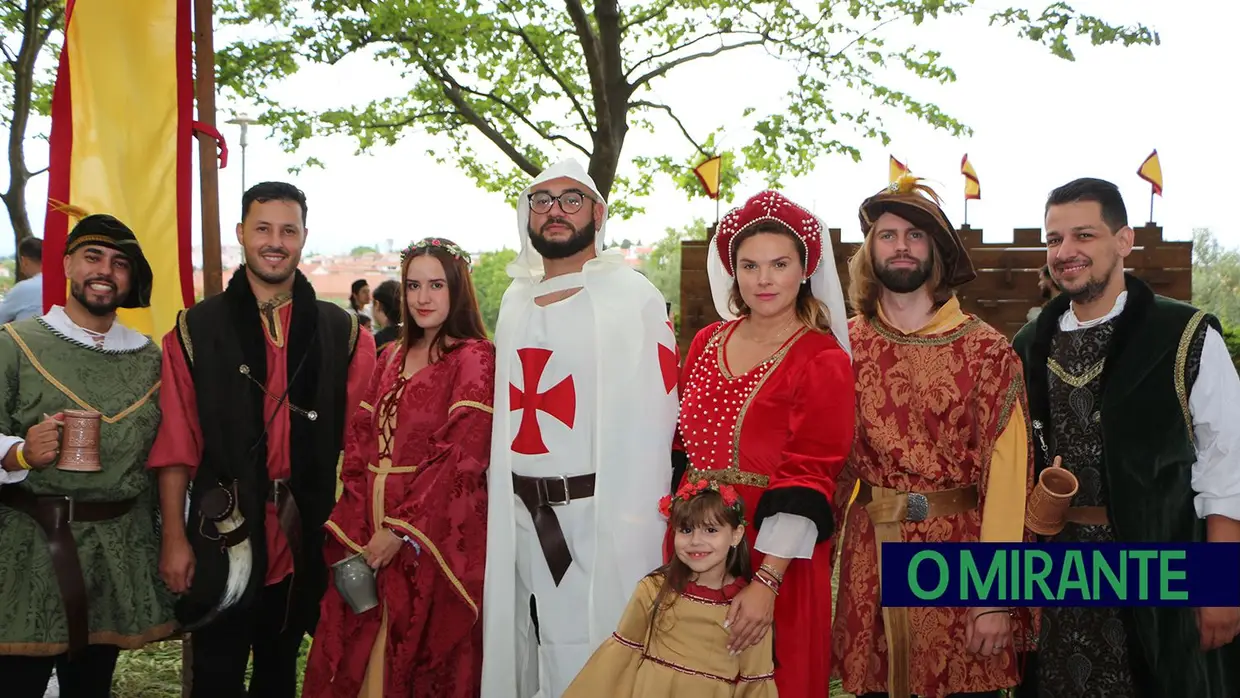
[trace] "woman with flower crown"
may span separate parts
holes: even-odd
[[[469,256],[450,240],[427,237],[402,251],[402,336],[384,351],[365,399],[349,423],[341,474],[343,492],[325,527],[329,533],[324,554],[329,565],[358,554],[375,572],[378,606],[357,615],[334,586],[325,595],[301,695],[310,698],[347,698],[393,696],[435,696],[439,698],[473,698],[480,691],[482,632],[479,612],[485,559],[487,471],[490,447],[495,349],[486,336],[470,275]]]
[[[596,651],[561,698],[756,698],[775,698],[771,634],[741,653],[727,650],[730,603],[750,584],[752,573],[743,502],[734,487],[701,480],[685,483],[675,494],[663,497],[659,508],[673,531],[671,560],[641,580],[614,633]]]
[[[745,518],[754,524],[745,533],[753,552],[751,563],[755,582],[734,596],[728,614],[727,650],[742,653],[774,633],[775,682],[781,696],[828,696],[831,667],[832,502],[836,477],[843,467],[853,439],[855,399],[843,295],[827,230],[813,214],[774,191],[765,191],[728,213],[720,222],[709,249],[708,267],[715,306],[725,320],[702,329],[692,342],[681,373],[681,409],[675,458],[682,481],[734,485],[746,503]]]

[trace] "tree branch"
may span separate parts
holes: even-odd
[[[675,4],[675,0],[666,0],[663,4],[644,15],[636,18],[631,21],[624,23],[621,27],[622,32],[626,32],[632,27],[639,25],[663,15],[667,10]]]
[[[658,67],[632,82],[631,89],[634,91],[639,87],[664,74],[676,67],[699,59],[713,57],[731,50],[764,44],[766,39],[756,39],[723,46],[711,51],[694,54],[673,60]]]
[[[519,109],[507,100],[491,92],[486,92],[466,87],[461,87],[462,92],[491,100],[501,105],[519,119],[528,127],[544,139],[551,141],[559,140],[564,142],[578,150],[588,158],[591,156],[591,152],[567,136],[556,134],[550,134],[536,124]]]
[[[381,122],[358,124],[361,128],[378,129],[395,129],[402,128],[425,118],[432,117],[445,117],[452,116],[461,117],[462,115],[455,111],[443,110],[441,111],[421,112],[393,122]]]
[[[513,18],[517,28],[517,33],[536,58],[544,70],[559,86],[571,101],[583,124],[588,132],[593,132],[593,127],[583,106],[565,80],[555,72],[545,57],[540,51],[520,23],[514,11]]]
[[[765,39],[769,38],[764,33],[754,31],[740,32],[736,32],[728,30],[720,30],[703,35],[684,43],[644,58],[633,65],[626,74],[626,76],[630,75],[642,65],[659,59],[680,51],[708,38],[732,35],[753,35]]]
[[[677,117],[669,106],[642,100],[632,102],[628,105],[632,108],[643,108],[658,109],[666,112],[669,116],[679,127],[685,137],[703,156],[707,157],[711,156],[689,133],[682,121]]]
[[[16,57],[12,55],[8,48],[0,40],[0,52],[3,52],[3,57],[6,63],[10,65],[15,71],[17,67],[17,62]]]
[[[28,172],[28,177],[33,178],[38,176],[48,171],[50,166],[44,167],[38,170],[32,172]]]
[[[588,16],[579,0],[566,0],[566,6],[582,48],[595,100],[595,108],[596,116],[601,120],[606,115],[599,102],[604,93],[605,87],[601,69],[597,38],[590,26]]]
[[[414,48],[412,52],[415,59],[427,74],[438,81],[445,96],[456,109],[459,116],[476,128],[491,141],[522,170],[531,176],[537,176],[542,169],[526,157],[500,133],[476,112],[462,94],[461,85],[445,70],[440,70],[419,51]]]

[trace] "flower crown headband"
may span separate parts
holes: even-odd
[[[411,244],[402,250],[400,257],[402,264],[417,251],[428,249],[442,249],[463,262],[468,266],[472,266],[472,261],[469,254],[452,241],[440,238],[428,237]]]
[[[703,479],[696,482],[687,482],[680,487],[674,495],[666,495],[661,498],[659,506],[660,513],[666,518],[671,519],[671,508],[674,501],[682,501],[687,502],[706,491],[713,490],[720,494],[726,507],[732,510],[737,514],[742,526],[747,525],[743,512],[743,504],[739,495],[731,485],[721,484]]]

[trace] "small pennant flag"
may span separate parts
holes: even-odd
[[[720,185],[722,161],[721,156],[714,156],[701,163],[693,170],[710,198],[718,200],[720,193]]]
[[[1161,196],[1163,191],[1163,180],[1159,158],[1156,149],[1144,161],[1137,172],[1140,177],[1152,185],[1153,192]]]
[[[908,173],[909,171],[908,167],[892,156],[890,156],[889,169],[889,184],[893,184],[903,175]]]
[[[961,168],[961,172],[965,178],[965,199],[980,200],[981,196],[980,189],[980,183],[976,173],[966,153],[962,159]]]

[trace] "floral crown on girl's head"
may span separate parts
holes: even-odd
[[[734,511],[738,516],[741,525],[747,525],[744,516],[743,501],[733,486],[701,479],[694,482],[687,482],[680,487],[674,495],[666,495],[661,498],[659,508],[661,514],[670,520],[671,516],[671,509],[674,501],[682,501],[687,502],[704,492],[713,490],[719,493],[726,507]]]
[[[410,244],[401,253],[401,262],[403,263],[417,251],[427,249],[442,249],[463,262],[468,266],[472,266],[472,261],[469,254],[452,241],[446,239],[434,237],[429,237]]]

